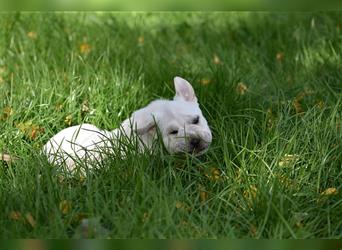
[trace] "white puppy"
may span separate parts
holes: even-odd
[[[147,149],[150,150],[154,142],[157,138],[157,131],[159,130],[166,148],[171,153],[182,153],[186,152],[200,154],[206,151],[212,140],[212,136],[206,120],[202,114],[193,89],[189,82],[179,77],[175,77],[174,82],[176,93],[173,100],[155,100],[145,107],[134,112],[131,117],[127,119],[121,124],[121,128],[110,131],[102,130],[91,124],[85,124],[74,126],[64,129],[51,138],[43,148],[43,151],[48,157],[49,162],[59,165],[65,163],[69,170],[73,170],[77,161],[101,161],[104,152],[112,152],[113,147],[121,147],[113,142],[120,142],[120,138],[137,139],[139,150]]]

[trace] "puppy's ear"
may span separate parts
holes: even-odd
[[[186,80],[180,77],[176,76],[174,79],[174,82],[176,94],[174,97],[174,100],[181,100],[191,102],[197,102],[197,98],[196,98],[194,90],[190,83]]]
[[[155,128],[156,124],[155,115],[151,113],[149,109],[147,108],[142,108],[142,109],[135,111],[130,119],[133,127],[133,129],[138,135],[142,135],[150,132]]]

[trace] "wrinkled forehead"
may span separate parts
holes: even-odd
[[[202,114],[200,109],[197,103],[186,102],[176,101],[170,101],[164,108],[160,115],[161,115],[160,119],[163,121],[159,124],[162,126],[166,126],[170,124],[171,123],[180,123],[182,124],[192,119],[197,116]]]

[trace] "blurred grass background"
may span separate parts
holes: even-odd
[[[56,240],[12,240],[0,241],[0,246],[7,250],[43,250],[47,249],[56,250],[63,249],[67,250],[72,249],[88,250],[93,249],[100,249],[123,250],[127,249],[148,250],[170,249],[171,250],[192,250],[196,249],[201,250],[216,250],[227,249],[227,247],[239,250],[259,249],[268,250],[272,250],[276,249],[281,250],[303,249],[318,250],[337,250],[341,248],[341,240],[280,240],[257,240],[259,241],[245,239],[243,240],[181,240],[139,240],[135,239],[127,240],[98,240],[80,240],[76,241]]]
[[[1,13],[0,21],[0,150],[21,158],[13,163],[0,162],[0,237],[18,238],[68,238],[77,236],[81,221],[87,217],[95,229],[88,237],[141,238],[340,238],[342,233],[341,184],[342,147],[341,140],[342,83],[341,58],[341,12],[277,13],[224,12],[220,13],[139,13]],[[64,178],[38,153],[42,146],[55,133],[68,126],[88,122],[105,129],[114,129],[135,110],[160,97],[173,98],[172,78],[176,75],[184,77],[193,84],[203,111],[213,131],[213,143],[208,153],[200,158],[187,157],[182,159],[161,153],[155,156],[131,155],[124,160],[112,158],[104,168],[84,178]]]
[[[341,2],[338,0],[328,0],[324,1],[314,0],[297,0],[279,1],[257,0],[189,0],[185,1],[179,0],[166,0],[162,1],[154,0],[144,0],[140,1],[136,0],[118,0],[114,1],[108,0],[72,0],[66,1],[52,0],[48,1],[40,0],[31,0],[27,1],[17,0],[0,0],[0,8],[7,11],[19,10],[22,11],[80,11],[114,11],[112,10],[121,11],[223,11],[248,11],[252,10],[257,11],[309,11],[328,10],[333,11],[342,10]]]

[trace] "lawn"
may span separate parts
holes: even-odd
[[[195,13],[0,13],[0,151],[19,158],[11,162],[0,161],[0,238],[62,238],[79,237],[81,220],[85,219],[96,228],[88,237],[135,238],[342,238],[342,44],[340,12],[290,13]],[[208,153],[199,157],[188,155],[182,157],[170,155],[160,146],[154,155],[129,153],[126,159],[112,157],[99,170],[88,173],[87,177],[63,175],[40,154],[40,150],[50,137],[63,128],[86,122],[108,130],[115,128],[135,110],[158,98],[173,98],[173,78],[176,74],[185,78],[193,84],[203,112],[213,132],[213,141]]]

